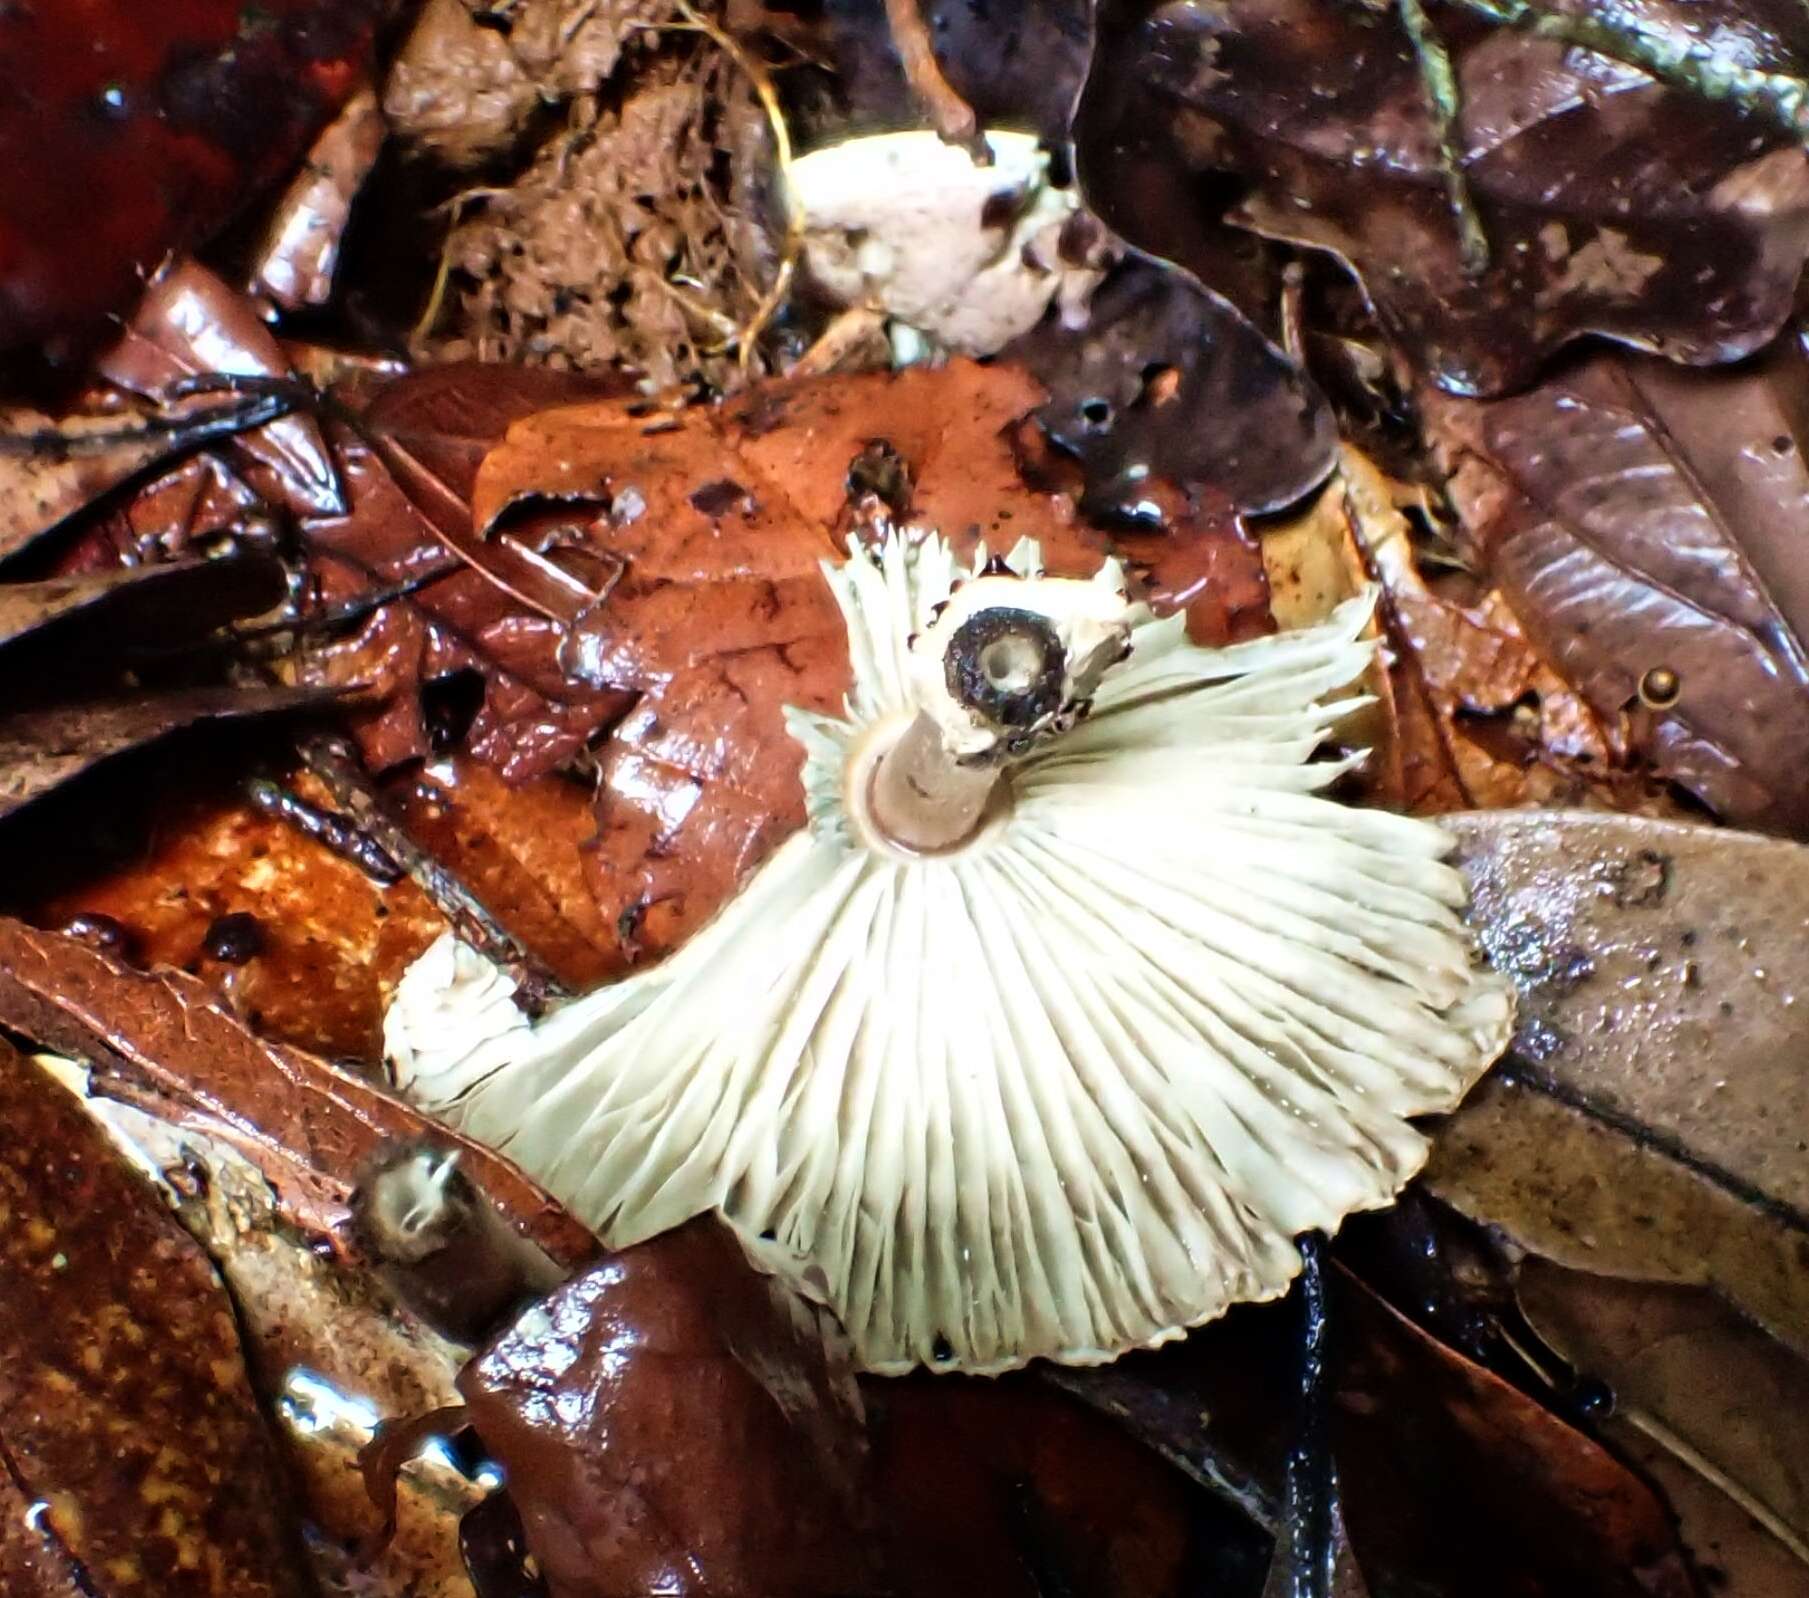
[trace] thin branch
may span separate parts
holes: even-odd
[[[908,84],[922,103],[935,131],[944,142],[965,148],[977,166],[992,165],[992,155],[980,130],[977,114],[949,83],[936,57],[930,32],[922,13],[920,0],[885,0],[887,18]]]
[[[1426,16],[1419,0],[1397,0],[1398,11],[1416,58],[1431,117],[1447,202],[1457,231],[1464,270],[1474,277],[1489,267],[1490,243],[1471,196],[1462,161],[1458,123],[1461,107],[1460,91],[1450,57]]]

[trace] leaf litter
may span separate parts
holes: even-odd
[[[1800,1572],[1794,1456],[1762,1410],[1786,1410],[1809,1323],[1793,1145],[1807,1118],[1788,1073],[1795,845],[1661,819],[1687,814],[1800,833],[1799,347],[1784,323],[1805,250],[1802,155],[1777,129],[1800,58],[1795,20],[1722,17],[1744,56],[1715,63],[1667,11],[1642,35],[1617,35],[1590,12],[1403,6],[1402,19],[1301,3],[1117,8],[1090,59],[1079,7],[928,3],[906,68],[879,7],[802,12],[437,2],[423,8],[380,89],[393,141],[354,196],[370,145],[298,179],[264,289],[317,307],[269,332],[229,285],[256,275],[234,242],[164,273],[79,402],[21,394],[2,488],[18,663],[87,637],[112,693],[139,687],[124,645],[199,586],[179,671],[157,660],[143,724],[269,701],[272,668],[354,736],[372,773],[349,791],[300,772],[281,734],[251,764],[194,762],[195,792],[133,795],[111,827],[126,843],[19,907],[80,937],[0,926],[0,1015],[11,1032],[92,1063],[109,1135],[156,1150],[162,1194],[235,1294],[253,1392],[303,1483],[310,1567],[325,1589],[463,1591],[557,1571],[556,1591],[589,1592],[620,1565],[546,1562],[574,1537],[634,1549],[585,1497],[525,1481],[520,1503],[409,1464],[396,1539],[368,1564],[373,1508],[346,1487],[371,1419],[444,1408],[462,1355],[423,1332],[424,1278],[370,1255],[351,1219],[359,1184],[429,1130],[375,1082],[375,1020],[399,970],[449,913],[382,852],[425,859],[574,990],[673,948],[799,818],[776,706],[840,693],[834,628],[811,628],[810,571],[851,528],[896,515],[1001,544],[1029,531],[1082,572],[1109,551],[1206,640],[1306,624],[1373,582],[1386,663],[1344,736],[1375,751],[1353,783],[1363,802],[1460,817],[1479,875],[1478,924],[1528,1002],[1517,1054],[1440,1132],[1428,1186],[1478,1222],[1493,1294],[1470,1294],[1473,1341],[1425,1309],[1485,1267],[1434,1250],[1428,1288],[1403,1284],[1351,1237],[1334,1288],[1334,1590],[1680,1592],[1713,1577],[1737,1595]],[[1295,1393],[1289,1312],[1244,1308],[1180,1346],[1074,1382],[1181,1472],[1029,1384],[867,1384],[866,1460],[819,1472],[734,1365],[692,1338],[700,1381],[736,1383],[771,1479],[742,1459],[666,1478],[684,1511],[654,1562],[707,1550],[724,1591],[792,1557],[841,1590],[862,1590],[841,1545],[760,1550],[772,1482],[878,1506],[897,1589],[1157,1593],[1205,1567],[1224,1592],[1262,1591]],[[721,409],[682,408],[767,373],[884,359],[884,305],[853,304],[842,332],[789,253],[774,107],[804,148],[936,117],[1039,130],[1056,158],[1082,81],[1078,193],[1134,252],[1084,304],[1065,299],[998,364],[752,387]],[[636,1375],[611,1413],[646,1441],[610,1457],[592,1420],[535,1457],[632,1485],[731,1440],[673,1419],[684,1392]],[[646,1329],[755,1310],[767,1293],[709,1233],[641,1269]],[[606,1305],[628,1275],[516,1172],[472,1146],[458,1164],[577,1275],[561,1294]],[[15,849],[108,796],[61,783],[43,753],[27,757]],[[372,1404],[298,1428],[293,1372],[312,1362]],[[48,1593],[94,1577],[11,1528],[0,1555]],[[408,376],[294,339],[322,327],[433,359]],[[533,1311],[501,1338],[535,1381],[565,1355]],[[57,681],[37,748],[107,720]],[[1303,375],[1283,350],[1346,363],[1390,415]],[[401,238],[419,298],[400,321],[371,242]],[[261,617],[197,555],[254,549]],[[414,237],[359,222],[383,194],[421,209]],[[1338,293],[1298,246],[1348,262],[1366,294]],[[1078,1459],[1111,1459],[1121,1495],[1074,1485]],[[1586,342],[1596,334],[1720,370],[1694,372]],[[273,394],[296,416],[229,438]],[[248,393],[188,392],[227,369]]]

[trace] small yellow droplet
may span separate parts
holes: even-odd
[[[1659,666],[1648,670],[1639,682],[1638,694],[1642,703],[1652,709],[1665,709],[1675,704],[1681,693],[1681,682],[1677,673],[1669,667]]]

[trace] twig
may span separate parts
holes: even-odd
[[[1456,4],[1495,23],[1592,52],[1648,74],[1663,83],[1712,101],[1724,101],[1767,120],[1797,139],[1809,138],[1809,80],[1738,65],[1712,31],[1696,37],[1677,29],[1658,29],[1615,0],[1600,0],[1586,11],[1560,13],[1546,11],[1523,0],[1455,0]]]
[[[907,82],[924,107],[933,128],[944,142],[964,147],[977,166],[992,165],[992,155],[980,130],[977,114],[949,83],[934,53],[933,42],[918,0],[886,0],[886,15]]]
[[[568,996],[568,990],[495,916],[464,883],[420,845],[392,815],[344,741],[327,733],[303,738],[299,749],[305,763],[368,838],[421,887],[459,937],[515,978],[519,999],[536,1010],[550,1000]]]
[[[379,885],[388,886],[400,881],[404,872],[376,841],[341,814],[319,807],[266,778],[254,778],[244,785],[249,804],[261,814],[280,821],[354,865]]]
[[[0,432],[0,456],[22,456],[57,462],[155,440],[165,440],[172,451],[185,449],[248,430],[277,419],[297,408],[296,395],[271,392],[252,395],[249,399],[211,409],[196,409],[176,415],[155,415],[115,428],[100,428],[85,433],[56,428],[37,429],[25,432]]]
[[[1323,1235],[1314,1231],[1298,1239],[1303,1266],[1299,1282],[1301,1336],[1297,1369],[1299,1406],[1294,1441],[1286,1457],[1283,1506],[1272,1571],[1264,1595],[1285,1593],[1288,1598],[1332,1598],[1337,1562],[1336,1510],[1337,1478],[1331,1447],[1332,1380],[1329,1365],[1329,1325]]]
[[[1458,235],[1464,271],[1474,277],[1487,269],[1490,257],[1490,243],[1473,201],[1462,164],[1457,125],[1460,108],[1460,91],[1448,52],[1427,19],[1420,0],[1397,0],[1399,15],[1415,55],[1432,120],[1437,152],[1449,207]]]

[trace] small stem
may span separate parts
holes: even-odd
[[[927,111],[933,129],[944,142],[966,148],[975,165],[990,166],[993,159],[973,109],[950,84],[935,56],[931,35],[918,0],[885,0],[886,15],[907,82]]]
[[[975,832],[1003,769],[996,765],[959,764],[948,751],[941,728],[927,712],[920,712],[902,736],[887,750],[873,769],[867,799],[868,809],[882,832],[898,846],[916,853],[934,854],[959,844]]]
[[[1487,270],[1490,258],[1489,239],[1475,207],[1463,168],[1458,125],[1461,102],[1455,71],[1447,51],[1426,16],[1419,0],[1398,0],[1398,12],[1417,60],[1431,118],[1447,201],[1458,235],[1463,267],[1472,278]]]

